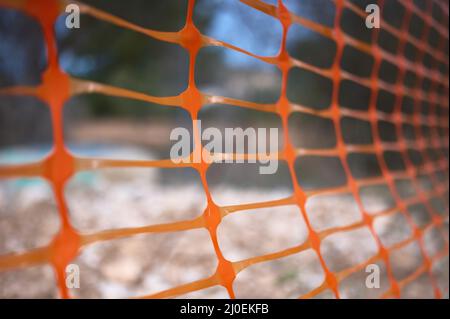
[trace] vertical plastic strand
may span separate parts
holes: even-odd
[[[65,281],[65,269],[71,260],[76,257],[80,244],[79,235],[72,227],[64,195],[64,189],[66,182],[71,176],[74,170],[72,157],[66,149],[64,143],[62,113],[63,106],[69,95],[69,78],[60,68],[53,26],[59,14],[59,2],[54,0],[45,0],[45,6],[40,2],[28,0],[25,7],[26,11],[37,19],[43,30],[45,44],[47,51],[47,67],[42,76],[42,82],[38,88],[38,97],[48,105],[51,113],[52,126],[54,146],[51,152],[45,161],[44,168],[44,175],[52,186],[61,222],[61,229],[50,244],[51,262],[56,275],[60,296],[65,299],[70,297]]]

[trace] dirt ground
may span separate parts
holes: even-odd
[[[74,262],[80,267],[81,288],[70,290],[75,298],[122,298],[147,295],[213,275],[218,262],[208,233],[204,228],[188,231],[140,235],[94,244],[85,248]],[[66,196],[73,225],[82,232],[89,232],[126,227],[133,227],[191,219],[202,214],[206,201],[200,182],[193,174],[188,182],[182,173],[184,183],[168,182],[157,169],[118,169],[80,173],[66,187]],[[0,254],[25,251],[45,245],[59,229],[58,216],[50,188],[42,180],[11,180],[0,182]],[[226,259],[236,261],[275,252],[301,244],[307,237],[306,226],[296,205],[235,212],[225,217],[218,229],[219,245]],[[237,298],[296,298],[319,286],[325,277],[317,256],[311,249],[286,257],[253,265],[240,272],[233,284]],[[321,250],[328,267],[334,272],[362,262],[376,254],[378,248],[366,227],[350,231],[334,233],[322,242]],[[5,298],[53,298],[57,297],[52,269],[47,264],[34,267],[17,269],[0,273],[0,297]],[[348,225],[361,220],[352,194],[317,196],[309,199],[306,208],[313,227],[318,230]],[[280,188],[250,188],[227,184],[212,186],[213,198],[220,204],[259,202],[288,196],[291,190]],[[385,264],[379,263],[382,276],[380,289],[368,289],[365,285],[366,274],[363,269],[351,275],[341,282],[339,287],[342,298],[376,298],[388,288]],[[411,231],[399,213],[388,217],[378,218],[374,227],[385,245],[392,245],[409,237]],[[400,280],[412,273],[422,262],[418,244],[414,242],[392,253],[391,262],[395,276]],[[404,288],[403,296],[407,298],[433,297],[430,279],[426,276],[421,276]],[[362,194],[367,211],[376,212],[393,204],[380,189],[375,188]],[[217,286],[183,295],[178,298],[229,298],[226,289]],[[448,292],[448,256],[434,265],[433,270],[440,285]],[[443,241],[434,229],[429,236],[427,248],[430,252],[442,249]],[[317,298],[332,298],[330,291],[324,291]]]

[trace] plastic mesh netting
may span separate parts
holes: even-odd
[[[433,17],[432,10],[438,8],[448,22],[448,4],[444,1],[427,1],[425,11],[410,0],[399,1],[405,10],[400,29],[381,19],[381,29],[372,29],[372,43],[361,41],[342,30],[343,10],[349,10],[363,19],[367,14],[364,9],[349,0],[331,0],[335,7],[334,25],[330,27],[311,21],[288,10],[281,0],[275,5],[258,0],[240,0],[245,5],[278,19],[283,31],[280,52],[275,56],[259,56],[235,46],[200,33],[192,19],[196,0],[189,0],[185,25],[179,32],[162,32],[145,28],[83,3],[78,3],[82,13],[114,25],[143,34],[156,40],[177,44],[189,53],[189,82],[186,90],[177,96],[158,97],[130,90],[75,78],[63,72],[60,67],[53,25],[68,3],[54,0],[30,1],[15,1],[1,0],[0,6],[22,10],[39,21],[43,31],[47,53],[47,67],[42,76],[42,83],[36,87],[16,86],[0,89],[0,95],[31,95],[45,102],[51,111],[54,146],[50,154],[43,160],[29,164],[0,166],[0,178],[43,177],[51,184],[61,220],[61,229],[48,246],[17,254],[0,256],[0,271],[38,264],[51,264],[55,271],[60,294],[64,298],[72,297],[65,283],[65,269],[84,247],[99,242],[146,233],[175,231],[203,228],[209,232],[218,262],[216,273],[210,277],[165,290],[144,297],[168,298],[219,285],[226,288],[230,297],[234,298],[233,282],[240,272],[250,266],[311,250],[316,254],[325,275],[323,283],[299,298],[312,298],[329,289],[336,298],[340,298],[339,285],[344,279],[370,264],[381,261],[385,264],[390,288],[379,297],[392,298],[402,297],[402,289],[422,275],[430,278],[435,298],[441,298],[448,293],[448,286],[442,289],[433,271],[433,265],[448,256],[448,234],[444,229],[448,219],[448,50],[448,30],[446,24]],[[174,163],[169,159],[152,161],[104,159],[78,157],[69,152],[64,139],[62,110],[65,102],[73,96],[84,93],[95,93],[178,107],[189,112],[193,125],[195,148],[194,153],[202,150],[197,120],[199,112],[205,104],[223,104],[277,114],[282,122],[284,149],[275,155],[287,164],[293,187],[292,195],[283,199],[242,205],[218,206],[214,201],[209,190],[206,173],[210,165],[202,159],[201,163]],[[198,172],[207,198],[207,207],[201,216],[193,220],[131,228],[116,229],[86,234],[78,232],[72,225],[64,193],[65,184],[79,171],[127,167],[191,167]],[[217,238],[217,227],[226,216],[243,210],[282,206],[297,205],[308,230],[308,237],[302,244],[278,252],[233,262],[225,259]],[[200,49],[208,46],[217,46],[236,51],[277,67],[281,73],[281,95],[275,104],[263,104],[204,93],[197,88],[195,80],[196,62]],[[362,228],[369,229],[379,251],[364,262],[337,272],[330,270],[321,250],[321,242],[331,235]],[[338,194],[351,193],[357,203],[361,217],[360,222],[318,231],[310,223],[306,204],[311,197],[321,194]],[[331,68],[321,68],[292,57],[288,52],[286,44],[289,29],[296,24],[311,30],[335,42],[336,50]],[[331,102],[328,108],[319,110],[289,100],[287,95],[288,75],[292,68],[300,68],[332,80]],[[308,114],[332,120],[337,143],[334,148],[316,149],[294,147],[289,134],[288,117],[294,113]],[[341,186],[307,190],[300,186],[296,159],[300,156],[338,157],[346,176],[346,184]],[[401,213],[412,230],[412,236],[391,246],[385,246],[374,228],[375,219]],[[397,279],[392,270],[390,254],[414,242],[418,243],[423,261],[415,271],[405,278]],[[381,183],[387,185],[395,200],[395,206],[373,214],[366,211],[360,193],[360,188]],[[343,81],[351,81],[370,89],[370,99],[365,111],[343,107],[339,101]],[[345,46],[350,46],[372,57],[374,61],[369,76],[363,77],[341,69],[341,63]],[[344,139],[341,121],[343,117],[369,121],[373,143],[367,145],[349,144]],[[348,158],[353,154],[370,154],[376,157],[380,170],[379,176],[360,178],[353,173]],[[437,229],[445,244],[442,250],[430,255],[425,246],[424,235],[432,229]],[[390,114],[376,107],[380,89],[395,95],[394,109]],[[430,218],[426,225],[417,225],[407,207],[419,203],[424,205]],[[394,84],[380,79],[379,73],[384,60],[400,69]],[[398,40],[396,55],[377,44],[382,29]],[[395,126],[397,142],[385,142],[378,121],[388,122]],[[388,151],[400,152],[405,168],[392,171],[385,156]],[[425,21],[419,39],[409,32],[413,14]],[[411,181],[415,195],[406,197],[400,192],[396,181],[404,179]],[[408,43],[417,47],[417,53],[413,62],[405,57],[405,48]],[[403,124],[413,125],[416,139],[412,141],[404,136]],[[413,100],[413,112],[406,113],[401,107],[406,96]],[[438,32],[438,42],[435,47],[427,41],[432,29]],[[407,87],[404,83],[407,72],[415,75],[414,85]],[[444,210],[437,209],[431,202],[438,197],[446,203]],[[419,164],[412,158],[410,149],[421,155],[423,161]],[[432,188],[423,187],[422,176],[431,181]],[[423,58],[427,55],[433,57],[431,65],[426,65]],[[376,1],[382,12],[386,1]],[[427,112],[423,112],[423,100],[429,104]],[[422,87],[425,80],[432,84],[428,89]],[[429,156],[430,147],[436,156]],[[246,154],[244,158],[258,155]]]

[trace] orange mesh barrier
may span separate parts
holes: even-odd
[[[339,299],[338,284],[349,275],[376,261],[382,261],[386,265],[390,288],[382,297],[401,297],[401,288],[425,273],[430,277],[436,299],[441,297],[448,291],[441,291],[432,270],[433,263],[448,255],[448,235],[440,228],[449,217],[436,212],[428,200],[439,195],[448,207],[448,183],[437,180],[435,173],[444,171],[448,175],[448,160],[442,150],[448,149],[448,116],[438,115],[437,104],[448,110],[448,72],[445,76],[437,70],[437,63],[444,63],[448,71],[448,59],[444,47],[449,37],[447,28],[432,17],[432,5],[439,5],[448,20],[448,5],[443,2],[428,1],[427,10],[423,12],[410,0],[401,1],[406,11],[401,28],[397,29],[382,20],[380,27],[399,39],[398,54],[391,54],[377,45],[378,30],[374,30],[372,44],[367,44],[341,31],[342,13],[345,7],[363,18],[366,12],[348,0],[334,0],[335,12],[334,27],[330,28],[298,16],[286,8],[282,0],[275,6],[258,0],[240,0],[246,5],[278,19],[283,27],[282,43],[278,55],[269,57],[258,56],[242,49],[201,34],[193,22],[194,0],[189,0],[185,26],[179,32],[162,32],[146,29],[79,2],[82,13],[124,28],[138,32],[158,40],[178,44],[189,52],[189,81],[187,89],[178,96],[157,97],[115,87],[73,78],[62,71],[59,65],[53,25],[67,3],[54,0],[30,1],[14,1],[2,0],[1,5],[22,10],[38,20],[43,30],[47,50],[48,64],[39,87],[12,87],[1,89],[0,94],[32,95],[46,102],[51,111],[54,139],[54,146],[49,156],[36,163],[0,167],[0,178],[30,177],[37,176],[45,178],[52,186],[62,225],[59,232],[48,246],[18,254],[0,256],[0,270],[50,262],[55,271],[61,297],[69,298],[70,294],[65,285],[65,268],[78,254],[81,248],[96,242],[151,232],[167,232],[198,228],[208,229],[218,261],[218,268],[213,276],[143,297],[167,298],[218,285],[225,287],[230,297],[234,298],[233,281],[243,269],[257,263],[276,259],[310,249],[316,253],[326,277],[321,285],[301,297],[309,299],[328,289]],[[189,112],[194,124],[195,152],[201,150],[199,130],[195,125],[199,110],[206,104],[222,103],[276,114],[281,118],[284,135],[284,148],[278,155],[278,160],[287,162],[293,186],[293,195],[283,199],[259,203],[221,207],[215,204],[209,190],[206,175],[209,165],[203,161],[198,164],[174,164],[170,160],[144,161],[78,158],[67,150],[63,136],[62,107],[70,96],[91,92],[152,102],[163,105],[179,107]],[[207,207],[203,214],[194,220],[135,228],[118,229],[88,234],[80,233],[72,226],[63,192],[66,183],[77,171],[110,167],[180,167],[193,167],[200,176],[207,199]],[[216,229],[225,216],[244,209],[282,206],[297,205],[308,229],[308,237],[304,244],[274,253],[235,262],[231,262],[224,257],[218,243]],[[206,94],[197,89],[194,77],[196,58],[200,49],[206,46],[220,46],[235,50],[277,67],[282,73],[281,96],[276,104],[262,104]],[[330,271],[322,255],[321,242],[329,235],[362,227],[369,229],[378,247],[378,253],[365,262],[338,272]],[[309,221],[305,206],[310,196],[325,193],[338,194],[351,191],[362,215],[361,222],[318,232],[314,230]],[[293,24],[300,24],[336,42],[337,49],[331,69],[322,69],[293,58],[286,49],[287,32]],[[338,156],[346,173],[347,183],[341,187],[307,191],[301,188],[293,165],[298,155]],[[332,80],[333,86],[330,109],[319,111],[289,101],[286,94],[289,69],[298,66]],[[335,148],[316,150],[295,148],[289,139],[288,116],[294,112],[303,112],[330,119],[334,122],[337,144]],[[413,231],[411,237],[391,247],[385,247],[372,226],[375,218],[392,214],[400,211]],[[419,243],[424,263],[406,278],[399,280],[394,277],[389,257],[392,252],[414,241]],[[396,207],[373,215],[365,211],[359,192],[361,186],[372,185],[381,181],[387,184],[395,199]],[[340,82],[346,78],[371,89],[368,111],[357,111],[341,107],[338,101]],[[345,44],[372,55],[375,60],[370,77],[364,78],[341,70],[340,64]],[[349,145],[344,142],[340,120],[343,116],[370,121],[374,143],[368,146]],[[376,154],[382,174],[374,178],[357,179],[352,176],[347,156],[353,153]],[[445,242],[445,248],[433,256],[428,255],[424,245],[423,233],[433,227],[438,227]],[[423,203],[431,217],[431,223],[421,228],[415,225],[407,209],[411,203]],[[377,96],[380,88],[393,93],[396,98],[394,113],[389,115],[376,109]],[[393,172],[388,169],[383,153],[386,149],[400,151],[407,168],[403,171]],[[395,84],[389,84],[378,78],[378,72],[383,59],[396,65],[400,70]],[[382,141],[377,123],[381,119],[395,124],[398,142],[388,143]],[[413,198],[403,199],[395,186],[396,178],[410,178],[418,195]],[[414,38],[407,32],[414,13],[426,21],[421,39]],[[414,64],[403,56],[406,42],[414,43],[419,50]],[[414,144],[403,137],[402,123],[413,124],[418,139]],[[401,105],[404,94],[414,98],[414,112],[410,116],[401,112]],[[407,149],[414,149],[420,152],[425,160],[423,166],[412,165]],[[431,26],[440,33],[440,44],[433,48],[426,42]],[[418,79],[415,88],[407,88],[403,83],[406,71],[414,72]],[[433,183],[432,191],[423,190],[418,180],[419,173],[427,175]],[[430,102],[431,110],[428,116],[420,114],[420,102],[425,99]],[[426,52],[435,58],[435,67],[429,68],[421,63]],[[440,157],[434,162],[425,151],[430,146],[438,151]],[[423,137],[422,124],[431,128],[431,144]],[[425,77],[432,81],[431,89],[426,93],[420,86]],[[438,85],[444,85],[444,95],[437,91]],[[441,138],[438,127],[447,133]],[[377,1],[382,10],[385,1]]]

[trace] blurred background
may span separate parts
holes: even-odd
[[[206,207],[206,198],[197,172],[192,169],[131,168],[127,169],[105,169],[79,172],[68,183],[65,193],[73,225],[83,233],[127,227],[136,227],[192,219],[201,215]],[[92,245],[84,249],[75,261],[81,268],[81,288],[73,291],[74,296],[110,298],[151,294],[212,275],[218,265],[207,230],[199,229],[181,232],[141,235]],[[81,29],[66,29],[64,13],[54,25],[61,69],[72,77],[94,81],[156,96],[175,96],[187,88],[189,61],[187,51],[177,45],[159,41],[86,15],[81,15]],[[193,128],[190,116],[184,109],[98,94],[83,94],[71,97],[64,105],[64,138],[69,151],[80,157],[148,160],[169,158],[171,130],[177,127]],[[50,186],[44,180],[36,179],[0,179],[0,256],[46,246],[59,229],[58,213]],[[240,52],[222,47],[203,47],[196,60],[195,81],[201,92],[259,103],[274,104],[280,98],[281,74],[276,67]],[[227,259],[234,261],[275,252],[301,244],[307,237],[307,228],[297,205],[243,211],[227,216],[218,228],[220,248]],[[236,46],[259,56],[276,56],[281,45],[282,27],[278,20],[236,0],[196,0],[194,22],[201,33]],[[0,166],[39,161],[52,150],[52,128],[49,108],[37,98],[0,94]],[[21,85],[38,86],[47,63],[42,31],[37,21],[18,10],[3,8],[0,4],[0,88]],[[248,267],[236,277],[234,286],[238,298],[296,298],[319,286],[325,277],[317,256],[311,249],[297,254]],[[333,84],[331,80],[301,67],[289,71],[287,93],[290,102],[311,109],[313,113],[293,112],[289,118],[289,138],[295,148],[321,150],[337,147],[334,121],[314,114],[330,107]],[[286,162],[280,162],[275,175],[258,175],[258,164],[213,164],[208,171],[207,178],[214,201],[220,206],[253,203],[286,198],[294,191]],[[179,31],[185,24],[187,0],[153,1],[90,0],[82,2],[143,27],[161,31]],[[321,249],[329,270],[340,271],[365,261],[377,253],[377,245],[366,226],[356,230],[335,233],[323,240]],[[44,265],[0,272],[0,298],[55,298],[57,293],[51,266]],[[362,219],[352,192],[310,196],[305,210],[316,231],[354,224]],[[278,127],[280,136],[279,150],[283,149],[283,128],[278,114],[225,105],[204,105],[199,114],[203,128]],[[294,24],[289,30],[286,46],[291,57],[320,69],[329,69],[335,61],[336,42],[299,24]],[[346,185],[347,177],[338,157],[302,155],[296,158],[296,172],[301,188],[309,191]],[[436,180],[447,186],[444,195],[429,198],[428,204],[446,219],[441,227],[428,227],[424,239],[427,252],[432,256],[448,247],[448,169],[436,171],[433,176],[420,173],[417,179],[423,191],[431,191]],[[413,166],[420,167],[428,160],[448,160],[448,127],[431,124],[419,128],[429,145],[425,150],[407,149]],[[283,0],[286,7],[294,14],[330,28],[334,27],[335,5],[331,0]],[[384,245],[389,247],[410,238],[413,230],[400,212],[375,218],[374,228]],[[375,298],[389,288],[385,264],[378,262],[382,273],[381,289],[366,289],[364,268],[339,283],[340,295],[347,298]],[[401,280],[411,275],[423,262],[418,241],[413,242],[392,252],[390,259],[395,277]],[[397,205],[387,183],[376,183],[358,189],[366,212],[374,215]],[[357,82],[343,79],[339,91],[339,103],[342,108],[364,112],[368,110],[371,90]],[[346,44],[340,64],[343,71],[365,78],[370,77],[375,57]],[[341,128],[345,144],[373,145],[371,122],[342,116]],[[347,157],[351,172],[355,179],[380,177],[382,173],[375,153],[353,153]],[[448,119],[448,105],[440,101],[433,107],[427,98],[415,104],[414,96],[404,95],[400,111],[407,116],[417,111],[422,115]],[[372,32],[354,11],[344,8],[341,21],[343,32],[367,44],[372,44]],[[430,278],[425,273],[403,287],[402,296],[406,298],[432,298],[433,294]],[[417,86],[426,94],[432,90],[448,97],[448,82],[434,85],[428,76],[418,83],[418,75],[410,70],[405,75],[402,85],[411,89]],[[382,19],[396,29],[400,29],[405,13],[404,1],[388,0],[383,8]],[[448,77],[448,43],[447,39],[443,50],[446,62],[425,53],[420,64]],[[448,299],[448,254],[434,263],[432,271]],[[380,88],[375,107],[388,118],[394,111],[395,93]],[[426,227],[432,220],[427,208],[422,202],[407,206],[408,212],[418,227]],[[397,55],[399,39],[381,27],[377,45],[388,53]],[[379,119],[377,124],[383,142],[399,143],[399,137],[392,121]],[[399,67],[383,59],[377,78],[394,85],[400,73]],[[405,171],[406,167],[402,153],[390,150],[383,153],[389,170],[395,173]],[[406,200],[418,197],[412,179],[395,179],[396,191]],[[228,298],[226,290],[218,286],[179,297]],[[448,14],[437,1],[432,1],[432,17],[438,25],[448,28]],[[426,22],[413,12],[408,33],[419,42]],[[413,123],[404,123],[401,128],[403,138],[412,143],[418,140]],[[420,49],[407,41],[403,54],[410,63],[414,63]],[[426,41],[431,48],[438,47],[442,35],[432,26]],[[370,1],[349,1],[363,10]],[[437,135],[444,141],[437,149],[431,142]],[[428,1],[414,1],[416,7],[424,11]],[[332,298],[330,290],[317,297]],[[276,6],[276,0],[263,0]]]

